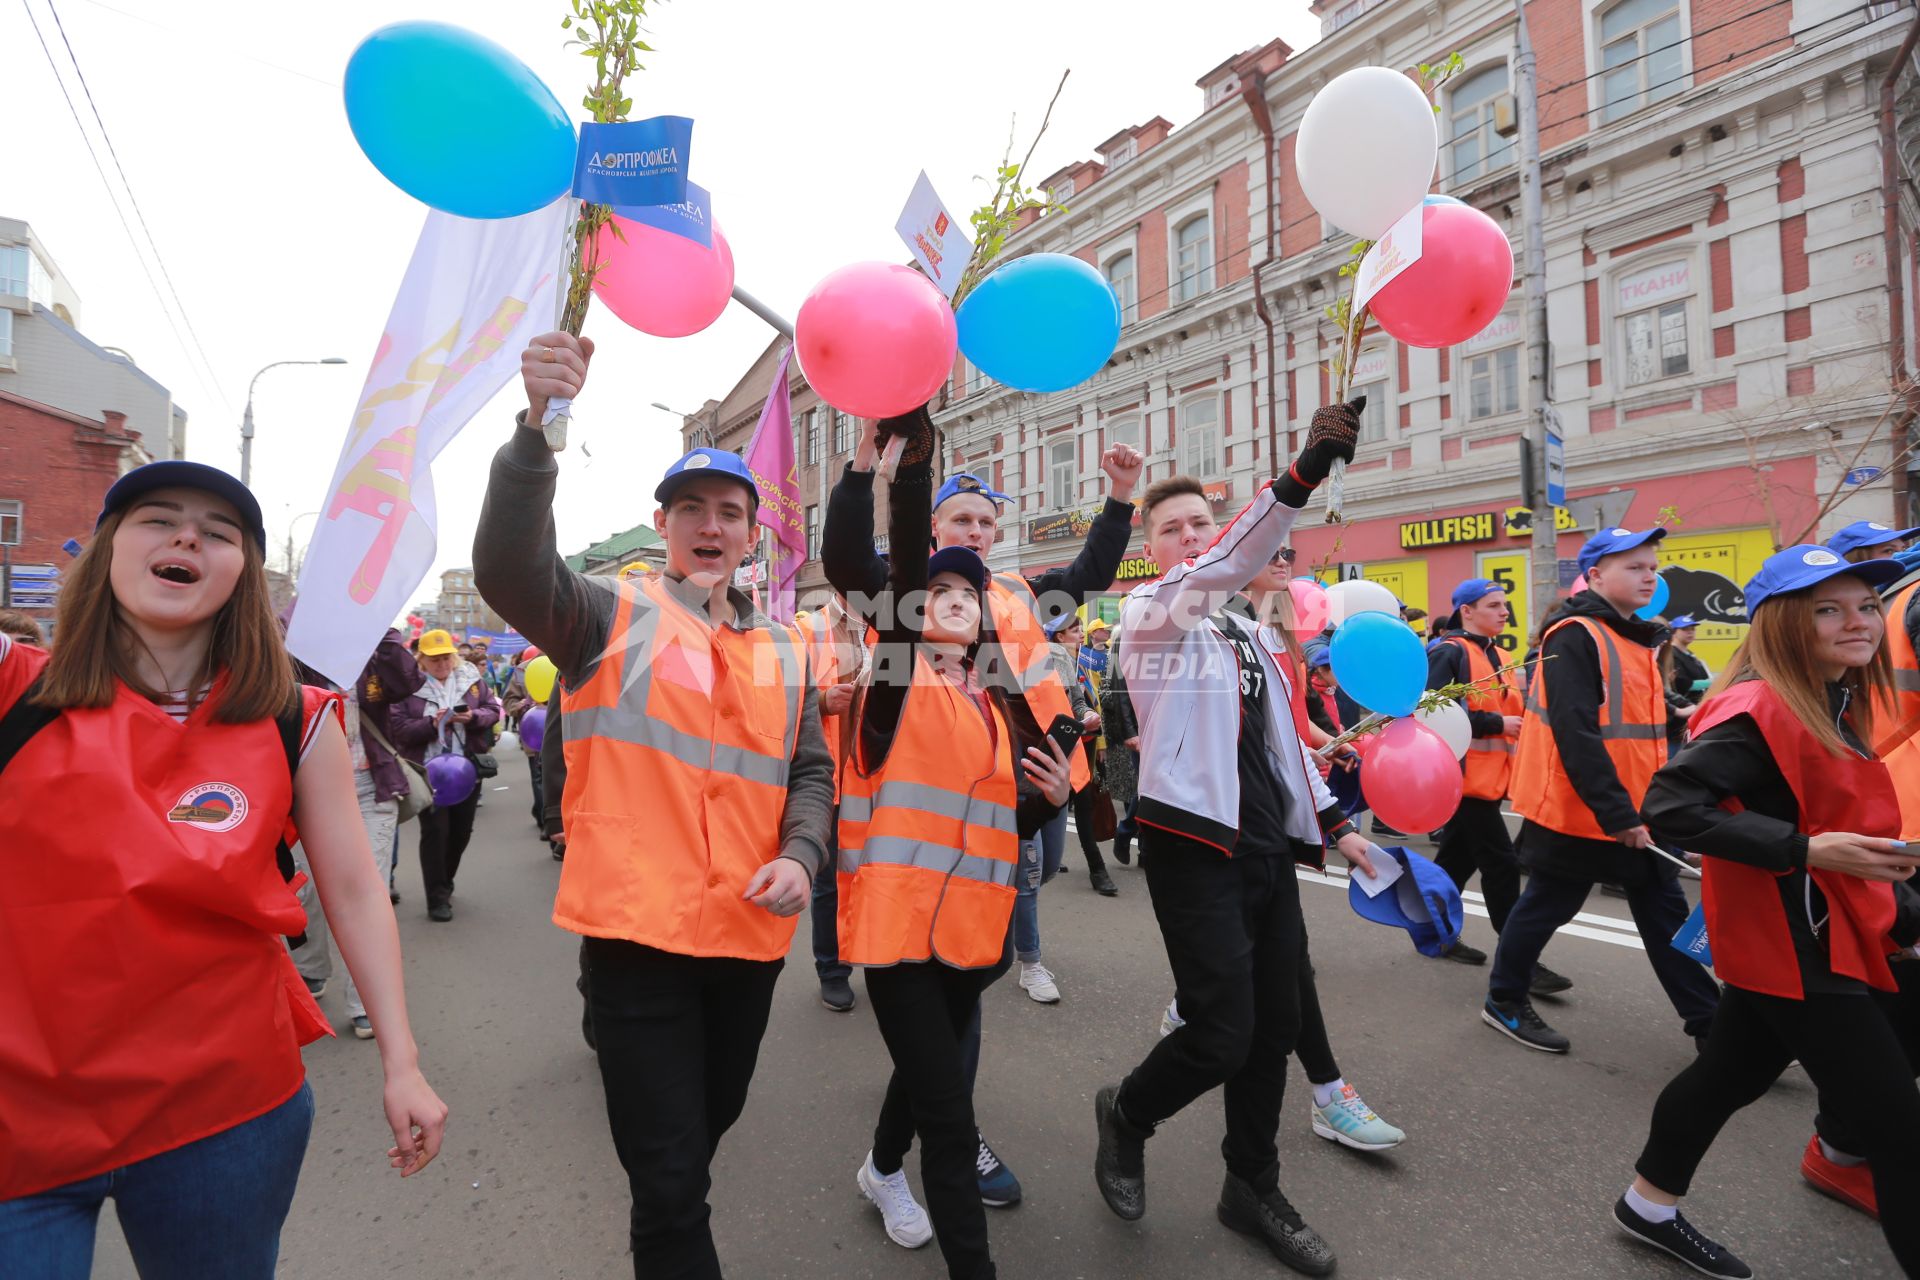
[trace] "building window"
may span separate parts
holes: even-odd
[[[31,250],[25,245],[0,246],[0,295],[29,297]]]
[[[853,420],[848,414],[835,410],[834,415],[834,454],[837,456],[851,451],[854,446]]]
[[[1209,108],[1221,102],[1239,90],[1240,86],[1237,76],[1228,76],[1216,82],[1207,89],[1206,104]]]
[[[1176,277],[1172,293],[1174,303],[1187,301],[1211,290],[1213,285],[1210,218],[1203,214],[1181,225],[1175,233],[1175,265]]]
[[[13,353],[13,311],[5,309],[0,309],[0,358],[12,357]]]
[[[807,559],[818,560],[820,551],[820,521],[819,506],[817,504],[806,507],[805,524]]]
[[[1136,139],[1129,138],[1105,154],[1104,159],[1109,170],[1114,170],[1133,160],[1137,154]]]
[[[1504,63],[1483,69],[1462,80],[1449,96],[1450,114],[1449,136],[1452,160],[1452,182],[1460,183],[1501,168],[1513,160],[1514,139],[1500,136],[1494,128],[1495,101],[1508,90],[1508,69]]]
[[[1063,179],[1053,187],[1049,189],[1049,193],[1054,201],[1058,202],[1063,201],[1075,193],[1076,185],[1073,178],[1069,177]]]
[[[1615,120],[1681,91],[1682,72],[1680,20],[1677,0],[1621,0],[1600,17],[1602,122]]]
[[[1682,299],[1625,316],[1626,348],[1626,383],[1630,386],[1642,385],[1664,378],[1688,373],[1690,368],[1686,301]]]
[[[1184,473],[1206,481],[1219,477],[1223,471],[1220,454],[1219,408],[1217,399],[1207,399],[1182,406],[1179,415],[1182,467]]]
[[[808,410],[805,416],[805,460],[808,465],[816,465],[820,460],[821,432],[818,409]]]
[[[1469,357],[1466,362],[1468,393],[1468,419],[1474,421],[1518,412],[1520,408],[1520,382],[1521,346],[1508,346],[1497,350]]]
[[[1050,469],[1049,495],[1051,508],[1058,510],[1064,510],[1074,505],[1077,443],[1071,438],[1051,445],[1049,449]]]
[[[1107,436],[1109,445],[1118,444],[1126,444],[1138,450],[1141,446],[1141,424],[1139,418],[1127,417],[1112,422],[1108,427]]]
[[[1366,396],[1367,402],[1362,414],[1358,439],[1360,443],[1380,443],[1386,441],[1386,418],[1389,395],[1389,384],[1383,380],[1352,388],[1348,398],[1361,395]]]
[[[22,528],[23,524],[23,503],[18,500],[0,500],[0,545],[18,546],[23,542]]]
[[[966,367],[966,394],[970,395],[979,393],[985,389],[988,379],[978,366],[968,361]]]
[[[1135,267],[1135,256],[1131,251],[1118,255],[1107,262],[1103,272],[1118,301],[1123,324],[1132,323],[1138,318],[1137,281]]]

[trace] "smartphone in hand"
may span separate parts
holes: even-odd
[[[1082,725],[1069,715],[1061,714],[1055,717],[1047,731],[1048,736],[1060,747],[1062,754],[1070,760],[1073,753],[1084,733]]]

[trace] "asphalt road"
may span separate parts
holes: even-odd
[[[1656,1093],[1693,1053],[1624,922],[1624,903],[1596,895],[1574,933],[1555,939],[1546,960],[1577,983],[1565,999],[1540,1002],[1544,1015],[1575,1042],[1564,1059],[1522,1049],[1478,1021],[1485,971],[1419,957],[1402,934],[1363,922],[1346,906],[1344,882],[1312,882],[1301,889],[1333,1044],[1347,1079],[1410,1138],[1393,1154],[1362,1156],[1312,1136],[1304,1078],[1293,1072],[1280,1139],[1283,1187],[1340,1254],[1339,1275],[1357,1280],[1529,1280],[1692,1275],[1618,1234],[1608,1210],[1628,1181]],[[427,1076],[453,1109],[445,1148],[435,1166],[404,1183],[386,1168],[376,1047],[344,1035],[307,1050],[318,1118],[283,1244],[280,1274],[293,1280],[357,1277],[629,1277],[626,1186],[607,1134],[598,1069],[580,1037],[574,939],[548,922],[557,869],[532,833],[525,772],[513,758],[484,804],[449,926],[425,920],[412,829],[403,828],[400,921],[411,1010]],[[1113,1218],[1091,1184],[1093,1091],[1120,1078],[1152,1044],[1171,982],[1138,868],[1115,867],[1120,897],[1098,898],[1072,849],[1069,870],[1042,892],[1042,936],[1065,999],[1051,1008],[1030,1002],[1009,976],[989,992],[977,1107],[985,1134],[1025,1184],[1025,1204],[989,1214],[995,1256],[1005,1277],[1265,1277],[1286,1274],[1259,1245],[1219,1227],[1212,1213],[1221,1178],[1217,1094],[1166,1125],[1148,1148],[1149,1216],[1135,1225]],[[866,1005],[840,1016],[819,1004],[804,919],[778,992],[750,1103],[714,1165],[714,1232],[729,1277],[943,1278],[937,1246],[910,1254],[889,1242],[855,1185],[889,1067]],[[1874,1223],[1810,1191],[1796,1174],[1815,1099],[1799,1068],[1728,1126],[1700,1173],[1687,1211],[1769,1278],[1893,1277],[1899,1274]],[[95,1277],[134,1280],[112,1213],[103,1215]],[[1469,920],[1468,939],[1491,950],[1494,938],[1483,916]],[[345,1027],[338,982],[322,1004]]]

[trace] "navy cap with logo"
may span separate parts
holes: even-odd
[[[229,502],[238,512],[243,526],[264,553],[266,537],[261,509],[254,495],[240,480],[228,473],[207,465],[183,460],[164,460],[150,463],[127,472],[109,488],[96,521],[96,530],[110,515],[129,508],[136,499],[158,490],[170,488],[187,488],[211,493]]]
[[[1471,578],[1458,584],[1451,595],[1451,603],[1455,609],[1477,603],[1493,592],[1506,590],[1502,584],[1483,578]]]
[[[684,482],[704,476],[721,476],[734,479],[745,486],[756,507],[760,497],[751,471],[739,456],[728,450],[716,448],[700,448],[689,452],[670,466],[654,491],[656,502],[667,503]]]
[[[943,572],[956,573],[969,581],[981,595],[985,593],[988,571],[982,558],[970,548],[961,546],[943,548],[930,556],[927,568],[928,580]]]
[[[1850,523],[1831,537],[1826,544],[1831,549],[1843,555],[1856,550],[1878,546],[1889,542],[1909,540],[1920,532],[1920,528],[1895,529],[1883,523],[1863,520]]]
[[[1749,615],[1770,598],[1807,589],[1838,575],[1847,574],[1857,577],[1876,589],[1896,581],[1906,572],[1899,562],[1889,558],[1850,563],[1828,545],[1802,544],[1784,549],[1767,558],[1759,572],[1746,584],[1744,595]]]
[[[1666,536],[1667,530],[1661,526],[1642,531],[1635,531],[1624,528],[1614,528],[1601,530],[1588,539],[1578,554],[1578,569],[1583,574],[1587,573],[1604,557],[1635,549],[1651,541],[1658,541]]]
[[[1012,501],[1010,496],[993,490],[980,478],[969,473],[961,472],[949,476],[936,493],[933,509],[937,511],[938,507],[951,498],[967,492],[993,501],[997,508]]]

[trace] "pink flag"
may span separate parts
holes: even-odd
[[[769,616],[779,622],[792,622],[796,609],[796,581],[807,552],[804,512],[797,470],[786,373],[792,351],[791,344],[783,354],[745,459],[760,495],[758,521],[770,529],[769,558],[770,569]]]

